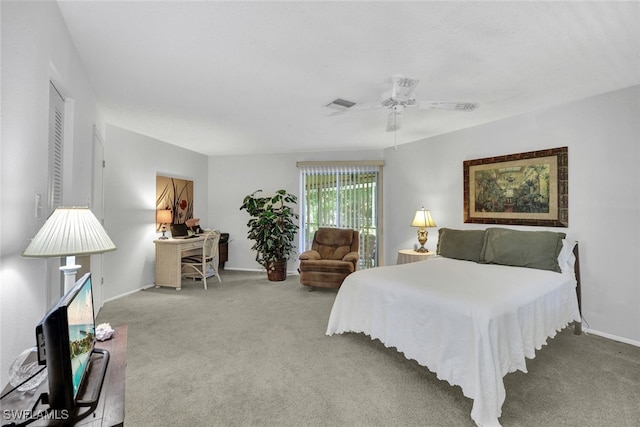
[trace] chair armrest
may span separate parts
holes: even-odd
[[[344,256],[342,260],[354,263],[356,266],[359,260],[359,256],[358,252],[350,252]]]
[[[313,250],[309,250],[304,252],[300,254],[299,259],[302,260],[317,260],[322,259],[320,255],[317,251]]]

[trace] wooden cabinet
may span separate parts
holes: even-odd
[[[224,269],[224,265],[228,259],[228,251],[229,233],[221,233],[219,245],[219,269]]]

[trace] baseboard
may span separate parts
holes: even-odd
[[[121,294],[118,295],[105,300],[103,300],[103,304],[108,302],[113,301],[126,296],[137,292],[143,290],[148,289],[155,286],[154,284],[150,284],[141,287],[134,290],[129,291],[125,293]]]
[[[265,270],[264,269],[252,268],[234,268],[226,267],[221,271],[235,271],[254,272],[265,272]]]
[[[640,341],[637,341],[622,337],[603,332],[595,330],[589,329],[585,329],[584,332],[586,334],[591,334],[599,336],[616,341],[632,345],[640,348]]]
[[[266,274],[266,270],[264,269],[243,268],[233,268],[225,267],[223,271],[233,271],[254,272],[261,272]],[[287,275],[299,275],[299,271],[291,271],[287,270]]]

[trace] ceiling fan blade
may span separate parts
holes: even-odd
[[[394,132],[400,129],[401,125],[402,111],[398,111],[394,109],[394,110],[389,113],[387,120],[387,126],[386,131],[389,132]]]
[[[479,104],[475,103],[465,102],[448,102],[426,101],[419,101],[416,103],[419,109],[447,110],[454,111],[460,111],[469,112],[473,111],[479,107]]]
[[[414,93],[419,80],[415,79],[402,75],[393,75],[392,78],[393,84],[393,88],[391,98],[395,100],[407,100],[413,98]]]

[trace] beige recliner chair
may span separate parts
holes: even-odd
[[[358,231],[349,229],[321,228],[315,233],[311,250],[302,253],[299,258],[300,262],[300,284],[310,286],[312,291],[314,287],[339,288],[347,276],[356,270],[359,258],[358,254],[359,244]]]

